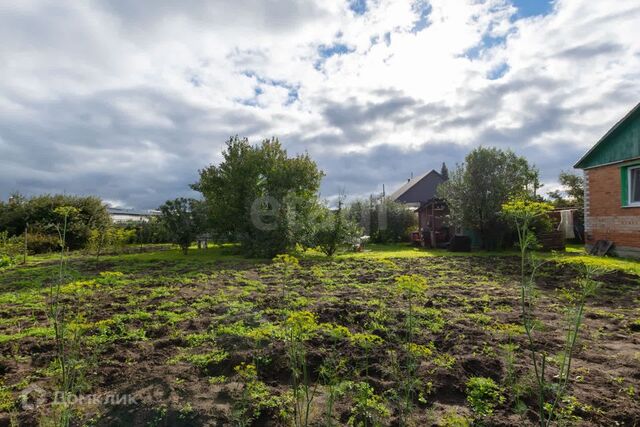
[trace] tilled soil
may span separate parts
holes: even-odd
[[[247,385],[235,368],[245,363],[257,366],[257,381],[273,399],[269,403],[249,402],[253,425],[291,425],[291,367],[284,318],[297,311],[313,312],[317,328],[304,339],[307,371],[315,393],[310,412],[311,425],[326,425],[328,386],[320,368],[339,359],[338,380],[369,384],[388,413],[367,420],[357,412],[357,395],[344,391],[334,405],[332,420],[337,425],[366,420],[370,424],[399,425],[400,413],[396,397],[406,371],[408,302],[396,289],[395,278],[409,273],[426,277],[428,289],[413,302],[416,330],[409,341],[429,349],[417,359],[416,376],[419,381],[408,422],[414,425],[454,425],[454,419],[491,426],[537,425],[537,404],[528,343],[522,329],[518,261],[509,257],[433,257],[383,260],[351,259],[301,261],[298,268],[285,269],[269,263],[188,261],[134,262],[123,256],[100,264],[79,260],[69,264],[74,276],[62,289],[67,321],[83,330],[76,352],[71,345],[67,352],[83,361],[76,394],[94,397],[74,404],[73,425],[230,425],[238,421],[238,408]],[[604,275],[597,294],[589,299],[572,366],[569,390],[560,407],[559,425],[635,426],[640,422],[640,333],[638,329],[640,290],[637,277],[615,272]],[[8,270],[0,280],[0,387],[0,425],[34,425],[52,415],[52,399],[57,389],[56,349],[47,317],[48,291],[56,265]],[[546,372],[550,382],[557,373],[566,331],[567,292],[575,287],[576,272],[568,266],[550,264],[542,269],[537,282],[535,349],[550,356]],[[466,384],[470,377],[490,377],[500,386],[503,397],[490,415],[480,416],[467,403]],[[348,328],[348,336],[337,337],[330,332],[338,325]],[[125,395],[131,400],[115,402],[108,397]],[[506,348],[515,348],[511,359]],[[375,335],[373,344],[365,339]]]

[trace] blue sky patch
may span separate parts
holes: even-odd
[[[321,58],[313,64],[315,69],[319,70],[326,59],[336,55],[341,55],[351,53],[356,49],[350,48],[344,44],[340,43],[336,43],[330,46],[324,45],[320,45],[318,48],[318,52]]]
[[[363,15],[366,11],[367,9],[366,0],[350,0],[349,3],[349,8],[357,15]]]
[[[503,63],[498,66],[494,68],[487,73],[487,78],[490,80],[497,80],[501,78],[508,72],[510,68],[508,64],[507,63]]]
[[[483,50],[487,50],[491,48],[504,43],[507,37],[495,37],[485,34],[482,39],[480,43],[472,48],[466,51],[464,55],[468,58],[473,60],[479,58]]]
[[[516,19],[549,14],[553,10],[553,6],[554,0],[513,0],[513,4],[517,7],[518,11],[515,17]]]
[[[330,46],[322,45],[318,47],[318,51],[321,57],[326,58],[336,55],[346,54],[354,51],[347,46],[346,44],[337,43]]]
[[[299,99],[299,95],[298,92],[299,86],[294,85],[284,81],[265,78],[261,77],[254,72],[250,71],[243,71],[241,74],[251,78],[255,78],[258,83],[258,85],[254,87],[254,94],[253,98],[245,99],[237,99],[236,101],[242,104],[252,106],[257,106],[257,99],[264,91],[261,86],[267,85],[281,87],[287,89],[288,95],[285,105],[290,105]]]
[[[411,30],[412,33],[416,33],[428,27],[430,23],[429,17],[431,13],[432,9],[430,4],[423,0],[420,0],[413,4],[413,10],[418,15],[418,19],[415,21],[413,26]]]

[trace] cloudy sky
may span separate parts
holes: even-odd
[[[342,190],[354,196],[399,187],[411,173],[418,174],[446,162],[451,169],[472,148],[480,145],[510,148],[538,165],[547,189],[553,189],[559,172],[570,167],[600,136],[640,100],[640,3],[636,0],[364,0],[86,1],[23,1],[0,1],[0,199],[17,190],[28,195],[50,192],[96,194],[116,205],[151,209],[169,198],[191,194],[187,185],[197,180],[197,170],[219,160],[224,142],[231,135],[247,136],[253,143],[277,135],[291,153],[308,152],[326,173],[321,195],[328,198]]]

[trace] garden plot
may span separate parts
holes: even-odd
[[[82,258],[73,259],[69,266],[72,275],[61,288],[69,331],[77,331],[78,396],[129,396],[130,402],[78,401],[73,407],[73,425],[290,425],[294,424],[325,425],[468,425],[479,419],[486,425],[535,425],[535,384],[521,320],[518,259],[510,257],[435,257],[395,259],[339,258],[332,260],[283,260],[279,263],[176,256],[158,260],[133,256],[110,257],[98,263]],[[615,271],[602,277],[603,284],[588,304],[572,368],[572,382],[560,408],[561,423],[580,425],[633,425],[640,422],[638,391],[640,380],[640,290],[637,277]],[[51,416],[59,371],[51,327],[46,316],[48,283],[55,275],[56,265],[44,263],[3,272],[0,299],[0,406],[2,420],[31,426]],[[537,284],[535,340],[539,350],[549,354],[548,376],[555,375],[565,332],[565,302],[577,274],[570,267],[549,263],[541,272]],[[37,386],[43,396],[23,393]],[[406,279],[409,287],[398,286]]]

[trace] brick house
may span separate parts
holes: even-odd
[[[574,168],[583,169],[585,174],[585,239],[588,250],[599,240],[607,240],[614,243],[613,251],[618,255],[628,257],[640,258],[640,103],[614,126],[575,164]]]

